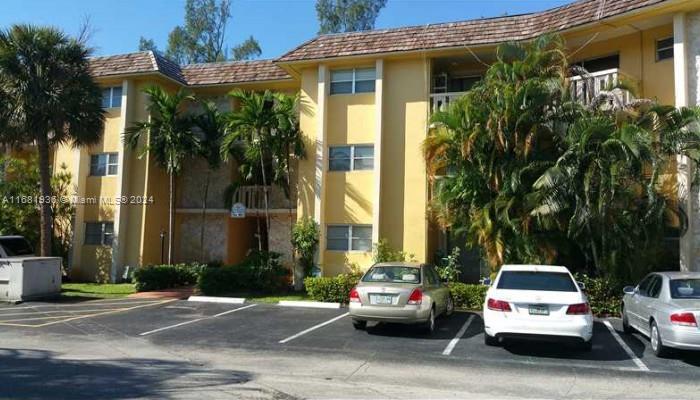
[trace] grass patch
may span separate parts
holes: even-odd
[[[107,298],[118,298],[125,297],[135,292],[134,285],[129,283],[117,284],[80,283],[63,283],[61,291],[62,296],[73,297]]]

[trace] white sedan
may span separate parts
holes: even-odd
[[[499,344],[504,338],[512,338],[574,341],[581,345],[584,350],[590,350],[592,346],[593,326],[593,318],[587,298],[583,291],[582,285],[577,283],[567,268],[559,266],[533,265],[503,265],[493,283],[487,292],[483,312],[485,335],[485,344],[492,346]]]

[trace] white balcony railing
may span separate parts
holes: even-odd
[[[233,203],[241,203],[245,205],[247,210],[252,211],[260,211],[265,209],[264,186],[239,186],[233,196]],[[271,210],[288,210],[290,205],[296,209],[296,198],[287,199],[282,188],[275,186],[268,186],[268,208]]]
[[[449,92],[445,93],[434,93],[430,94],[430,102],[431,112],[434,113],[438,111],[445,111],[447,107],[451,102],[464,95],[467,92]]]
[[[620,82],[621,77],[624,80],[618,68],[599,71],[582,76],[574,76],[569,78],[570,91],[573,98],[582,103],[588,105],[603,92]],[[622,102],[626,104],[633,100],[633,97],[629,91],[621,89],[620,93]]]

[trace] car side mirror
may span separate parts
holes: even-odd
[[[633,286],[625,286],[623,289],[624,294],[633,295],[637,292]]]
[[[580,282],[577,282],[578,285],[580,290],[583,291],[587,290],[586,289],[586,285],[582,282],[578,281]]]

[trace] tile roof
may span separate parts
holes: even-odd
[[[200,64],[181,66],[159,54],[151,51],[144,51],[119,55],[100,57],[95,57],[90,60],[91,73],[96,77],[104,77],[148,73],[159,73],[184,85],[200,85],[240,83],[287,79],[292,79],[285,71],[273,64],[271,60],[249,61],[240,61]]]
[[[321,35],[299,46],[277,59],[278,62],[286,62],[393,52],[399,52],[501,43],[505,41],[530,39],[550,31],[560,31],[663,2],[669,0],[581,0],[573,3],[545,11],[529,14],[447,23],[379,30],[337,34]]]

